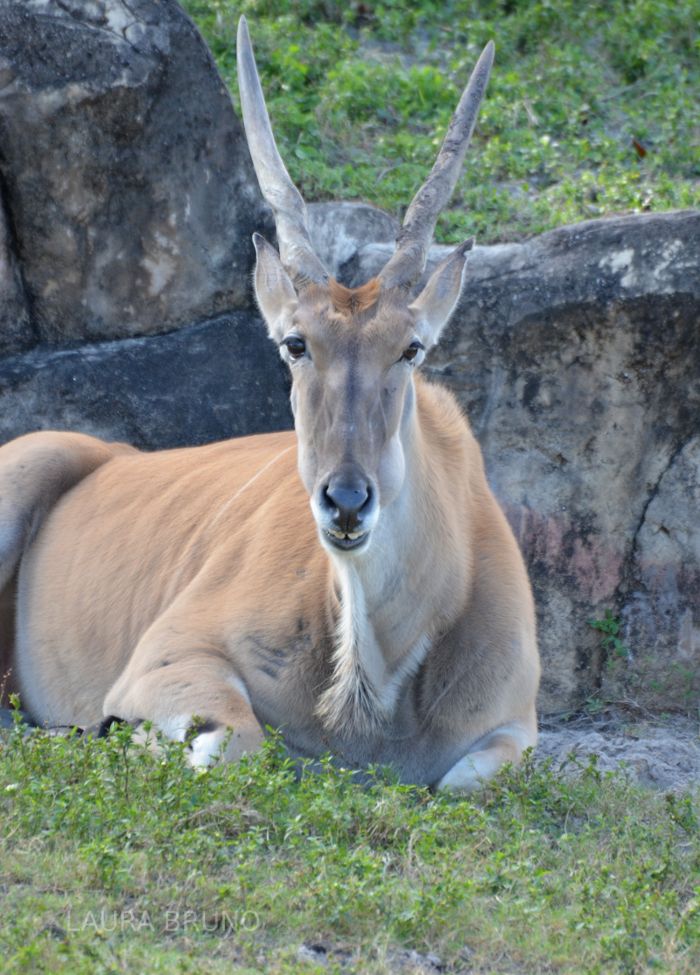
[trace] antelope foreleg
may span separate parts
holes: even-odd
[[[218,758],[228,761],[236,761],[244,754],[256,751],[262,743],[264,735],[250,705],[245,687],[226,661],[219,656],[193,654],[180,662],[158,667],[133,678],[126,670],[105,698],[103,714],[137,725],[139,739],[150,738],[142,732],[144,723],[149,722],[155,730],[174,740],[187,741],[189,761],[196,766],[206,766]]]

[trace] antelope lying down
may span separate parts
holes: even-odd
[[[244,19],[238,36],[239,78],[246,134],[262,191],[275,213],[280,253],[256,234],[255,290],[268,330],[290,368],[296,432],[249,437],[196,448],[147,453],[78,434],[46,432],[27,435],[0,448],[0,587],[5,587],[6,629],[16,585],[13,679],[24,706],[39,723],[92,725],[111,715],[135,724],[148,719],[168,736],[183,738],[194,723],[191,761],[204,765],[222,750],[230,761],[260,746],[265,725],[280,728],[292,755],[315,756],[329,750],[346,765],[391,764],[403,781],[469,790],[536,742],[535,698],[539,674],[532,598],[521,555],[486,482],[479,449],[452,395],[421,380],[416,371],[458,303],[470,241],[458,247],[414,297],[439,211],[454,188],[490,71],[494,48],[488,44],[460,101],[432,172],[407,211],[395,253],[378,277],[351,291],[333,280],[311,248],[303,201],[288,175],[274,142]]]

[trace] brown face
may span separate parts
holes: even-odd
[[[494,44],[488,42],[462,95],[433,168],[409,206],[397,239],[397,248],[377,278],[352,292],[334,281],[313,249],[304,201],[291,179],[277,150],[244,17],[240,18],[238,32],[238,75],[246,137],[262,194],[273,211],[280,254],[256,233],[253,237],[256,250],[255,291],[270,332],[293,371],[292,403],[299,442],[299,467],[324,544],[343,551],[365,551],[382,509],[395,500],[405,479],[407,431],[413,408],[412,367],[435,342],[459,299],[466,257],[473,241],[465,241],[435,270],[417,299],[409,304],[408,294],[423,274],[437,216],[455,187],[493,62]]]
[[[331,279],[327,284],[308,284],[296,290],[273,248],[256,234],[257,260],[255,278],[256,294],[270,334],[289,365],[293,381],[291,400],[298,440],[299,467],[323,544],[333,551],[362,552],[367,549],[382,511],[396,499],[404,482],[414,397],[412,376],[456,304],[461,289],[465,255],[458,250],[437,269],[417,299],[411,303],[403,289],[381,290],[376,279],[352,292]]]
[[[314,293],[301,297],[281,339],[280,350],[291,371],[293,382],[291,400],[299,446],[299,468],[323,542],[334,550],[359,551],[367,547],[381,511],[397,497],[403,483],[405,467],[403,436],[412,414],[414,396],[411,375],[425,353],[411,312],[380,302],[357,314],[343,314],[337,310],[328,291],[314,288]]]
[[[409,206],[397,239],[397,249],[377,277],[353,292],[335,283],[313,249],[304,201],[291,180],[277,148],[268,115],[245,20],[240,17],[237,42],[239,87],[246,135],[260,188],[274,215],[280,254],[256,233],[253,238],[256,248],[255,291],[270,333],[289,362],[293,378],[292,400],[298,437],[300,470],[324,544],[341,551],[365,551],[382,509],[395,500],[405,480],[407,433],[413,406],[411,371],[424,351],[434,344],[459,299],[466,256],[473,243],[466,240],[436,269],[416,300],[408,304],[408,295],[423,273],[437,217],[454,189],[491,70],[495,46],[488,42],[460,99],[433,168]]]

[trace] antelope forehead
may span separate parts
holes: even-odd
[[[349,354],[381,355],[383,350],[389,352],[402,347],[414,338],[416,327],[415,315],[406,307],[387,304],[371,311],[347,315],[341,314],[328,305],[324,307],[316,305],[311,307],[300,307],[294,320],[307,337],[320,342],[339,352],[347,350]]]
[[[380,294],[380,283],[378,278],[374,278],[359,287],[353,288],[346,287],[331,277],[328,284],[329,298],[334,310],[343,316],[352,316],[376,309]]]
[[[389,352],[399,352],[409,344],[415,337],[416,323],[412,314],[406,309],[389,307],[385,309],[368,325],[363,334],[369,347],[375,350],[385,349]]]

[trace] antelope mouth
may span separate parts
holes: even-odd
[[[369,537],[370,531],[354,532],[344,532],[331,529],[324,529],[323,534],[333,547],[343,551],[355,549],[363,546]]]

